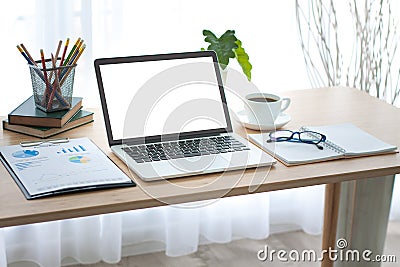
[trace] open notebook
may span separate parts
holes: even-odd
[[[343,158],[363,156],[396,152],[397,147],[386,143],[350,123],[344,124],[309,127],[303,127],[298,131],[314,131],[326,135],[327,139],[324,143],[321,143],[324,148],[323,150],[318,149],[315,145],[301,143],[287,142],[276,142],[266,143],[269,138],[269,133],[250,134],[249,138],[261,147],[287,165],[295,165]]]

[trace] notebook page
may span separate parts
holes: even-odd
[[[339,158],[343,156],[332,150],[326,147],[322,150],[319,149],[314,145],[302,143],[288,142],[273,142],[269,143],[265,142],[269,139],[269,133],[263,133],[261,134],[248,134],[249,138],[261,147],[272,155],[276,157],[288,165],[292,165],[316,162]]]
[[[396,150],[396,146],[390,145],[375,137],[354,125],[350,123],[343,124],[322,126],[304,127],[309,130],[318,132],[326,135],[328,140],[344,149],[346,151],[345,156],[351,156],[366,155],[377,154]]]

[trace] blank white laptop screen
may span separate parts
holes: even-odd
[[[212,57],[200,57],[196,58],[190,58],[135,62],[101,65],[100,69],[111,128],[114,140],[179,133],[215,129],[226,128],[227,124]]]

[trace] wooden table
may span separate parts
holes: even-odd
[[[143,182],[130,172],[123,163],[112,154],[108,146],[101,111],[96,109],[95,122],[64,133],[58,136],[73,138],[88,136],[119,166],[138,183],[137,187],[77,193],[28,201],[3,166],[0,166],[0,227],[10,226],[57,220],[160,206],[168,204],[188,202],[223,197],[278,190],[322,184],[327,184],[323,248],[334,247],[336,240],[337,219],[339,215],[339,234],[346,234],[353,239],[357,234],[353,224],[350,231],[345,226],[353,223],[356,219],[360,221],[360,228],[364,231],[375,231],[383,243],[386,233],[387,215],[390,203],[393,175],[400,172],[400,154],[393,154],[332,161],[291,167],[286,167],[278,162],[274,167],[228,172],[223,175],[217,174],[210,174],[187,178],[174,179],[167,181]],[[301,125],[314,126],[350,122],[386,142],[400,147],[400,111],[396,108],[355,89],[345,88],[322,88],[286,92],[281,94],[292,98],[292,104],[286,112],[292,116],[292,121],[285,127],[289,129],[298,129]],[[370,229],[361,225],[365,215],[357,215],[358,209],[354,206],[350,213],[348,208],[341,212],[339,205],[339,199],[345,203],[347,198],[356,201],[358,194],[364,194],[361,203],[367,198],[374,197],[386,191],[383,201],[378,201],[380,214],[386,218],[378,219],[379,229]],[[32,139],[31,137],[7,131],[0,131],[0,146],[9,145]],[[377,190],[366,196],[360,188],[351,193],[352,185],[348,185],[343,189],[343,181],[375,181],[373,185],[366,185],[367,190],[372,186]],[[236,125],[235,129],[239,134],[246,135],[246,130]],[[384,176],[389,176],[383,179],[366,179]],[[323,266],[332,266],[328,259]],[[365,242],[374,243],[377,239]]]

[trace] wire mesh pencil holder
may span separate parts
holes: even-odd
[[[53,67],[52,60],[48,59],[45,61],[46,67],[45,69],[39,67],[42,63],[37,60],[37,66],[33,65],[29,65],[31,77],[34,98],[36,107],[46,112],[50,112],[64,110],[71,108],[74,79],[76,65],[61,66],[58,59],[55,65],[60,67]]]

